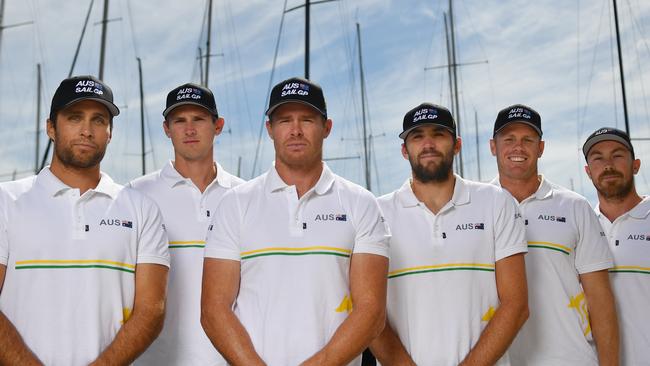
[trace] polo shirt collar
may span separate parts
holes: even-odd
[[[191,180],[182,176],[176,169],[171,159],[161,170],[160,175],[164,180],[172,188],[180,184],[183,184],[189,182],[191,183]],[[232,176],[223,169],[219,163],[215,162],[217,173],[216,179],[217,184],[227,189],[232,187]]]
[[[631,210],[624,214],[637,219],[644,219],[650,215],[650,196],[646,196],[634,207]],[[595,208],[596,213],[599,218],[603,217],[607,218],[603,214],[600,209],[600,204],[598,203]]]
[[[469,203],[471,199],[468,184],[465,180],[458,175],[454,174],[455,179],[454,190],[450,203],[451,205],[456,206],[463,205]],[[413,192],[411,184],[412,178],[408,178],[404,183],[397,191],[397,196],[403,207],[412,207],[417,206],[420,202]]]
[[[52,173],[49,165],[40,171],[36,179],[36,183],[40,185],[51,196],[56,196],[64,192],[73,188],[64,183]],[[101,172],[100,180],[96,188],[89,190],[94,192],[104,194],[112,198],[116,197],[122,187],[116,183],[106,174]]]
[[[546,180],[543,174],[540,174],[540,183],[535,193],[531,196],[538,200],[542,200],[551,197],[553,192],[552,186],[549,181]],[[500,183],[500,179],[498,175],[489,183],[499,187],[503,188]]]
[[[650,215],[650,196],[647,196],[633,208],[629,211],[629,215],[634,218],[641,219],[643,219]]]
[[[334,183],[335,177],[333,173],[329,168],[325,162],[322,162],[323,169],[319,178],[314,187],[309,191],[313,191],[317,194],[322,195],[328,192]],[[266,178],[266,187],[268,194],[285,188],[289,186],[288,184],[284,182],[275,169],[275,161],[272,168],[269,171]]]

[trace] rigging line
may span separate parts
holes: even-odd
[[[347,32],[343,32],[343,36],[345,55],[349,66],[347,74],[350,95],[345,99],[344,110],[344,116],[359,116],[358,107],[355,95],[357,95],[356,87],[355,58],[351,39],[352,37],[351,27],[347,27]],[[349,10],[345,7],[347,2],[341,1],[337,1],[341,29],[346,29],[346,24],[353,24],[357,22],[350,19]],[[358,121],[355,117],[354,123],[344,123],[348,121],[343,121],[341,131],[337,134],[345,136],[348,129],[356,127],[359,131]],[[355,164],[356,169],[356,162],[352,162],[347,159],[340,162],[343,164],[343,171],[346,176],[351,164]],[[353,155],[350,152],[350,144],[343,144],[343,156]],[[355,20],[358,20],[358,14],[355,14]]]
[[[244,96],[245,109],[248,117],[249,133],[251,134],[251,138],[254,137],[253,132],[254,128],[253,123],[253,118],[251,112],[250,102],[245,80],[244,75],[241,58],[241,54],[239,50],[239,43],[237,35],[238,33],[235,24],[233,20],[234,18],[230,4],[230,2],[226,2],[227,9],[228,15],[232,29],[235,43],[235,48],[237,63],[239,71],[240,78]],[[240,142],[243,137],[243,134],[239,134]]]
[[[203,37],[207,21],[209,2],[209,0],[206,0],[205,3],[202,21],[201,22],[201,26],[198,37],[196,49],[201,50],[203,43]],[[198,58],[195,59],[194,65],[191,76],[190,75],[190,80],[195,80],[195,73],[197,69],[202,70],[203,68],[203,57],[202,53],[198,53]],[[204,81],[200,78],[199,84]],[[201,70],[198,74],[203,75]]]
[[[576,123],[576,145],[579,150],[580,144],[580,133],[581,129],[580,127],[582,123],[580,113],[580,89],[581,61],[580,57],[581,51],[581,34],[580,30],[581,28],[580,17],[581,13],[580,0],[576,1],[576,33],[577,37],[576,56]],[[578,180],[580,188],[580,193],[584,195],[583,184],[584,176],[580,173]],[[582,167],[581,155],[578,152],[576,161],[577,165],[577,171],[580,171]]]
[[[473,30],[475,35],[476,34],[480,35],[484,32],[479,32],[474,25],[476,24],[473,20],[471,9],[466,3],[465,1],[459,1],[464,8],[468,18],[470,26]],[[495,95],[495,90],[489,65],[489,62],[487,62],[488,72],[488,79],[491,95],[490,93],[493,110],[496,110]],[[480,50],[484,59],[489,60],[488,55],[483,45],[481,35],[477,39]]]
[[[638,70],[640,77],[638,78],[640,85],[643,98],[642,98],[646,117],[650,115],[648,108],[647,98],[645,88],[643,73],[641,65],[641,56],[637,47],[634,48],[636,55],[636,62]],[[633,25],[637,25],[636,20],[632,12],[631,5],[628,0],[627,3],[630,17],[633,21]],[[634,44],[636,45],[638,41],[637,35],[634,31],[632,33],[634,40]],[[645,124],[649,124],[648,118],[642,118],[647,123]],[[645,43],[645,40],[641,37],[642,41],[647,48],[647,43]],[[638,28],[636,29],[642,37],[642,35],[642,34]]]
[[[269,81],[267,89],[266,100],[270,99],[269,98],[272,86],[277,60],[281,37],[285,16],[286,6],[288,0],[285,0],[282,12],[276,44],[275,49]],[[264,129],[266,116],[263,114],[258,136],[258,139],[255,153],[253,165],[251,173],[251,179],[255,176],[260,149],[262,141],[262,136]]]
[[[614,111],[615,127],[619,128],[618,127],[618,110],[617,99],[616,74],[615,57],[613,41],[614,35],[612,25],[612,18],[611,8],[608,0],[608,23],[610,32],[609,36],[610,54],[610,62],[612,74],[612,83],[615,85],[612,89],[612,99],[614,102]]]
[[[636,18],[633,15],[632,10],[632,6],[629,1],[630,0],[627,0],[629,13],[633,22],[641,36],[641,39],[649,55],[650,55],[650,48],[647,41],[646,37],[644,35],[646,32],[642,22],[641,23],[637,22]]]
[[[37,48],[40,55],[40,61],[43,66],[41,69],[42,80],[44,90],[49,90],[47,87],[47,66],[48,64],[45,49],[42,43],[40,35],[41,34],[40,27],[40,21],[41,17],[40,15],[39,8],[33,4],[32,4],[31,8],[34,15],[34,23],[35,30],[34,34],[35,38],[35,44]]]
[[[374,144],[374,139],[371,134],[370,143],[370,151],[372,151],[371,158],[372,162],[374,166],[375,180],[376,183],[375,188],[375,194],[377,195],[381,194],[382,190],[381,189],[381,184],[378,164],[377,162],[377,158],[376,149],[374,148],[375,142]]]
[[[587,89],[585,95],[585,102],[582,113],[582,117],[580,120],[581,124],[580,127],[580,131],[584,131],[584,122],[587,111],[589,104],[589,100],[593,78],[595,73],[595,67],[597,58],[598,50],[598,45],[600,38],[602,23],[603,23],[605,4],[601,8],[601,14],[599,20],[597,31],[596,39],[595,43],[591,66],[590,68],[590,72],[587,84]]]
[[[576,3],[576,36],[577,40],[576,55],[576,121],[576,142],[579,146],[580,135],[579,137],[580,130],[581,129],[577,128],[580,124],[580,71],[581,73],[580,64],[580,49],[581,45],[580,40],[581,35],[580,30],[580,1],[578,0]]]
[[[133,21],[133,12],[131,6],[131,1],[126,0],[128,1],[125,1],[126,5],[128,21],[129,27],[130,27],[131,35],[132,46],[136,57],[140,57],[139,48],[137,44],[137,41],[135,33],[136,33],[135,28]]]

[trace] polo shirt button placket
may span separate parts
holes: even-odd
[[[289,232],[292,237],[303,237],[303,231],[302,226],[300,220],[300,211],[301,201],[297,197],[296,186],[290,186],[286,188],[289,211]]]
[[[75,189],[71,196],[73,211],[73,218],[74,222],[73,227],[73,235],[72,235],[74,239],[85,239],[86,235],[84,221],[83,208],[83,204],[85,200],[85,195],[80,197],[79,191]],[[89,192],[86,193],[89,194]]]

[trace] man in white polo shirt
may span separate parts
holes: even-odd
[[[498,113],[494,126],[493,137],[490,141],[491,152],[496,157],[499,175],[492,183],[506,189],[517,201],[525,223],[529,251],[526,260],[530,317],[517,336],[510,349],[513,365],[559,366],[582,365],[615,365],[618,357],[618,334],[615,308],[606,270],[612,266],[612,258],[598,221],[586,199],[549,181],[539,173],[537,164],[544,151],[540,115],[528,106],[517,104],[505,108]]]
[[[157,203],[162,213],[169,241],[171,263],[165,323],[162,333],[136,363],[140,365],[226,365],[225,361],[211,344],[200,324],[200,299],[204,248],[209,225],[223,193],[231,187],[244,182],[225,171],[214,159],[214,139],[223,131],[224,119],[219,117],[213,93],[208,89],[197,84],[187,83],[168,92],[163,125],[165,133],[171,140],[174,150],[174,160],[167,163],[163,169],[132,181],[129,185],[146,194]]]
[[[162,329],[169,258],[166,235],[159,210],[153,202],[134,190],[120,186],[100,170],[100,164],[112,135],[113,117],[119,114],[109,86],[91,76],[79,76],[63,80],[55,92],[47,125],[48,136],[53,141],[54,149],[51,165],[43,169],[38,175],[1,185],[5,193],[0,216],[4,229],[0,234],[0,365],[128,365],[147,348]]]
[[[211,340],[231,365],[359,365],[361,352],[384,326],[388,241],[389,235],[376,201],[370,192],[332,173],[322,160],[322,146],[332,127],[332,121],[328,118],[322,90],[317,84],[303,78],[290,78],[276,85],[271,92],[266,126],[275,148],[275,165],[266,173],[227,192],[219,205],[206,246],[202,298],[202,324]]]
[[[525,245],[523,223],[515,204],[509,195],[493,185],[468,181],[452,173],[453,157],[461,150],[461,139],[457,137],[455,120],[446,108],[429,103],[423,103],[406,113],[403,121],[402,156],[410,161],[412,176],[398,190],[379,199],[381,208],[391,229],[390,264],[388,292],[388,325],[370,347],[382,365],[510,365],[505,351],[528,315],[524,261]]]
[[[650,366],[650,313],[648,309],[650,302],[650,198],[641,196],[637,193],[634,182],[634,176],[638,173],[641,161],[636,158],[629,136],[624,132],[614,128],[605,127],[597,130],[590,135],[583,146],[583,150],[587,163],[585,169],[596,189],[599,201],[596,213],[607,236],[614,259],[614,266],[609,272],[620,321],[621,345],[621,365]]]

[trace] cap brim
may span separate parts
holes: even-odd
[[[191,101],[186,101],[182,102],[176,103],[171,106],[167,108],[163,111],[162,115],[166,118],[167,116],[172,110],[184,105],[194,105],[202,108],[205,109],[213,115],[218,117],[218,113],[215,111],[210,109],[204,105]]]
[[[279,107],[285,104],[290,103],[298,103],[306,105],[311,107],[314,109],[326,118],[327,118],[327,114],[326,112],[319,109],[319,108],[312,104],[308,102],[301,100],[295,100],[291,99],[293,100],[284,100],[268,108],[265,114],[270,117],[271,114]]]
[[[114,104],[106,100],[100,98],[90,97],[80,97],[69,102],[61,108],[57,110],[59,110],[59,111],[67,108],[74,104],[84,100],[89,100],[97,102],[103,104],[108,110],[110,114],[114,117],[120,114],[120,111],[118,107]]]
[[[613,141],[618,142],[625,146],[629,150],[633,153],[633,149],[628,141],[621,137],[613,134],[608,134],[606,133],[601,135],[593,137],[587,140],[584,145],[582,150],[586,159],[589,152],[594,145],[600,142],[607,141]]]
[[[456,131],[455,131],[448,126],[437,123],[428,122],[424,122],[413,126],[406,130],[405,130],[399,134],[399,137],[404,140],[405,140],[407,136],[410,132],[416,128],[426,125],[430,125],[442,127],[448,130],[452,135],[452,136],[456,137]]]
[[[494,131],[493,136],[497,135],[496,134],[502,130],[507,126],[513,123],[521,123],[533,128],[541,138],[543,134],[540,128],[530,122],[526,120],[512,120],[503,125],[497,130]]]

